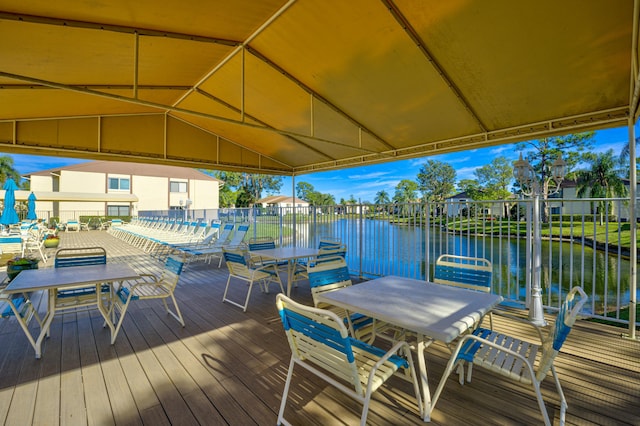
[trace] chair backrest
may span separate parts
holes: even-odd
[[[308,278],[310,283],[311,291],[315,306],[319,308],[323,308],[328,305],[317,301],[317,296],[320,294],[353,285],[351,279],[345,259],[339,256],[325,259],[326,261],[307,265]]]
[[[222,250],[224,259],[230,274],[235,276],[242,277],[249,277],[251,274],[247,260],[248,252],[245,250],[235,247],[223,247]]]
[[[274,238],[270,237],[257,237],[255,238],[251,238],[248,242],[249,251],[250,250],[274,249],[276,246]]]
[[[245,224],[241,224],[237,228],[228,244],[229,245],[233,246],[241,244],[245,237],[249,229],[249,225]]]
[[[84,248],[65,248],[57,250],[54,261],[54,267],[59,268],[63,267],[84,266],[91,265],[106,264],[107,255],[105,249],[101,247],[86,247]]]
[[[332,249],[339,248],[342,243],[339,239],[335,238],[322,237],[319,241],[318,248],[321,249]]]
[[[177,285],[184,266],[185,258],[184,254],[181,256],[173,255],[169,255],[166,260],[165,265],[160,278],[160,283],[172,291]]]
[[[228,240],[230,235],[234,228],[234,224],[230,223],[226,224],[225,224],[217,240],[215,240],[222,243],[226,243]]]
[[[335,314],[329,311],[298,304],[280,292],[276,297],[278,309],[292,354],[299,362],[306,362],[315,364],[330,373],[351,384],[358,395],[364,395],[365,391],[360,381],[354,353],[352,347],[352,340],[349,336],[347,329],[340,318]]]
[[[551,367],[564,342],[572,329],[577,316],[582,309],[584,305],[588,300],[588,296],[581,287],[575,285],[567,295],[557,315],[554,325],[550,330],[548,335],[543,345],[543,352],[538,365],[538,369],[536,373],[536,378],[540,381],[544,378]]]
[[[443,284],[487,292],[491,291],[492,269],[491,262],[486,259],[482,258],[443,254],[436,261],[433,283]]]
[[[319,247],[319,251],[314,262],[319,263],[324,262],[328,260],[337,256],[344,258],[346,258],[347,250],[347,245],[340,243],[335,243],[331,244],[327,244],[321,247]]]

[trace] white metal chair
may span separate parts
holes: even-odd
[[[153,299],[161,299],[164,305],[166,312],[173,317],[184,327],[185,324],[182,316],[174,293],[184,266],[184,256],[180,257],[173,255],[169,255],[166,260],[164,268],[160,276],[149,274],[141,274],[139,279],[135,281],[129,281],[122,283],[116,292],[114,299],[114,309],[119,312],[119,317],[112,338],[112,344],[113,344],[120,329],[126,313],[131,302],[136,300]],[[174,305],[175,312],[171,311],[167,303],[167,299],[171,299]]]
[[[284,417],[285,410],[295,365],[301,366],[346,394],[363,404],[360,424],[365,425],[372,394],[394,375],[401,372],[398,376],[412,382],[419,410],[422,414],[422,404],[417,379],[409,346],[406,342],[398,342],[388,351],[375,347],[349,336],[347,329],[340,317],[330,311],[307,306],[295,302],[283,294],[277,294],[277,305],[292,354],[278,416],[277,424],[291,425]]]
[[[281,292],[285,292],[275,264],[255,268],[251,267],[248,261],[248,253],[245,249],[231,248],[223,248],[223,254],[229,271],[229,275],[223,296],[223,302],[227,302],[241,308],[246,312],[253,285],[257,281],[263,293],[269,293],[268,285],[272,282],[278,283]],[[247,294],[243,304],[232,300],[227,297],[232,278],[247,282],[248,286]]]
[[[315,308],[327,309],[339,316],[347,324],[352,336],[360,340],[372,340],[375,336],[373,332],[374,320],[371,318],[358,313],[352,313],[348,315],[344,309],[340,308],[318,301],[317,296],[323,293],[351,286],[352,282],[345,259],[337,255],[336,257],[327,259],[323,262],[307,266],[307,272]]]
[[[447,366],[433,398],[432,410],[435,405],[447,381],[448,376],[458,366],[468,362],[467,382],[471,382],[472,364],[491,371],[510,379],[533,387],[545,425],[552,425],[540,390],[540,384],[551,370],[560,399],[560,425],[564,424],[567,405],[553,362],[574,324],[578,314],[589,298],[581,288],[576,286],[568,294],[548,335],[544,339],[540,329],[528,321],[521,318],[508,316],[513,319],[525,322],[536,328],[541,343],[536,344],[505,334],[479,327],[472,333],[461,338]],[[460,374],[460,383],[464,385],[464,374]]]

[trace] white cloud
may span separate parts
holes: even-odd
[[[374,179],[383,176],[387,175],[391,172],[387,171],[381,171],[379,172],[372,172],[367,174],[353,175],[348,176],[349,179],[355,179],[359,180]]]

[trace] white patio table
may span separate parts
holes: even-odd
[[[396,276],[387,276],[318,295],[319,300],[345,309],[351,312],[357,312],[416,333],[418,337],[418,346],[417,350],[424,405],[422,416],[425,422],[430,420],[431,406],[431,397],[428,385],[426,363],[424,353],[426,349],[433,341],[437,340],[448,344],[468,330],[476,327],[482,317],[502,301],[501,296]]]
[[[316,257],[320,252],[318,248],[285,247],[280,247],[271,249],[252,250],[248,251],[251,255],[260,256],[268,259],[272,259],[277,262],[286,261],[288,262],[287,269],[287,296],[290,296],[290,293],[294,276],[296,262],[300,259],[307,259]]]
[[[95,304],[110,328],[112,336],[115,331],[115,327],[110,317],[111,308],[105,306],[100,296],[101,284],[113,285],[114,282],[140,278],[139,274],[127,264],[118,264],[108,263],[100,265],[81,266],[66,268],[50,268],[27,270],[21,271],[9,284],[3,291],[4,295],[22,294],[26,295],[33,292],[44,290],[48,292],[47,312],[42,324],[40,333],[35,340],[32,335],[26,322],[19,313],[19,309],[15,305],[12,298],[8,296],[7,300],[27,337],[34,349],[37,358],[41,358],[41,346],[44,339],[49,333],[49,329],[56,312],[55,305],[55,295],[57,290],[78,286],[96,286],[96,299]]]

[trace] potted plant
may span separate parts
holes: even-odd
[[[57,234],[49,234],[45,236],[44,244],[45,248],[53,248],[58,247],[60,240]]]
[[[9,281],[13,280],[22,270],[31,269],[38,269],[38,260],[34,258],[28,257],[16,257],[7,261],[7,268],[6,270]]]

